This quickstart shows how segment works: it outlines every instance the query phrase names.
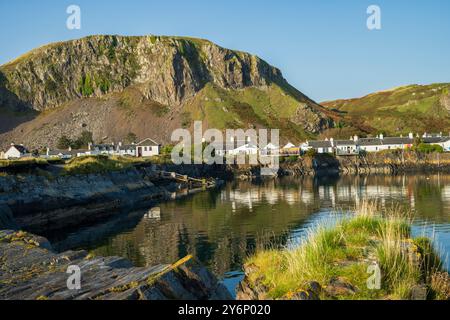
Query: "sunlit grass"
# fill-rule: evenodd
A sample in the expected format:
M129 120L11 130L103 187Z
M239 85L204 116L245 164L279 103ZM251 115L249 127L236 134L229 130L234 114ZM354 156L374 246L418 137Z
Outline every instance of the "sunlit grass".
M332 225L323 223L310 230L298 247L281 250L261 250L247 260L246 265L253 269L248 278L252 282L261 282L267 289L267 295L271 298L285 298L296 292L304 290L306 284L311 281L317 281L324 288L335 278L343 279L357 288L355 293L333 298L346 299L409 299L414 286L424 283L430 283L433 276L441 270L441 263L434 251L430 240L421 238L414 240L410 239L410 214L402 212L400 208L380 211L375 204L366 202L356 209L354 215L336 217L337 222ZM367 282L369 277L368 266L375 263L379 264L382 274L382 286L378 289L368 289ZM435 288L443 287L442 282L436 280ZM434 298L442 297L446 294L435 292ZM324 294L322 298L331 298ZM429 292L436 291L430 287Z

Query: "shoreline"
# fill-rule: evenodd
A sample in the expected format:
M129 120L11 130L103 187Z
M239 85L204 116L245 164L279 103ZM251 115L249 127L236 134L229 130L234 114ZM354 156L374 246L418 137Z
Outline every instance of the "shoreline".
M245 276L238 286L237 300L450 300L450 276L433 245L433 240L423 237L413 238L411 234L411 220L405 213L398 210L382 212L374 203L363 203L352 215L338 218L334 224L328 225L324 220L309 231L301 243L295 247L280 249L261 249L247 259L243 267Z
M128 219L137 218L131 214L123 216L124 210L137 210L141 208L147 208L162 201L174 199L178 196L184 196L196 191L188 187L183 190L183 184L172 181L157 181L154 170L172 170L176 169L183 174L196 176L200 178L207 176L211 177L219 175L226 179L240 179L244 177L243 172L252 172L250 179L258 178L254 171L247 171L250 167L210 166L203 165L193 166L155 165L157 166L137 166L129 169L98 174L90 174L66 176L53 179L45 175L31 177L27 176L17 177L0 177L0 201L0 225L0 229L10 229L13 224L16 230L23 229L23 221L31 223L24 228L28 231L35 230L37 234L42 234L43 230L52 231L67 227L77 227L81 224L87 225L106 219L107 224L123 223ZM37 197L34 195L28 203L17 201L5 201L1 198L8 189L10 194L20 194L23 199L30 199L31 193L45 190L46 196L57 195L50 203L44 196ZM320 176L335 175L335 170L326 170L314 171L314 175ZM283 174L283 170L288 170L299 163L281 163L281 175L290 175ZM83 187L84 198L73 201L74 195ZM17 179L15 187L5 185L4 181L10 179ZM19 220L15 222L17 212L24 214L28 212L28 216L19 215ZM59 203L59 207L50 207L62 199L65 201ZM38 182L40 186L30 185L30 181ZM90 230L95 233L97 228L94 224ZM36 206L35 204L44 202L44 206ZM51 208L51 212L42 210ZM26 208L34 209L31 213ZM71 209L66 208L69 203ZM83 220L87 215L89 219ZM90 204L86 209L85 204ZM20 186L26 186L25 190ZM47 227L51 224L51 229ZM255 170L255 167L249 169Z
M162 180L157 171L167 171L199 179L215 179L216 184L232 180L248 180L271 179L283 176L302 176L333 177L347 175L395 175L405 173L421 173L450 172L450 154L422 154L392 151L388 153L369 154L362 158L358 156L337 157L326 154L319 154L312 156L289 158L282 161L277 175L272 177L260 176L261 166L243 165L184 165L137 163L123 169L98 172L91 172L83 167L80 174L63 174L55 173L55 168L40 169L38 163L20 172L0 176L0 229L21 229L40 234L43 230L50 231L74 227L116 217L122 213L149 207L159 202L174 199L182 193L187 194L194 186L166 177Z
M2 261L0 271L0 299L15 300L168 300L218 300L231 299L231 295L222 283L208 270L189 255L171 264L163 264L146 267L134 267L131 262L126 259L112 256L106 257L98 257L90 255L85 251L67 251L60 253L54 252L50 243L45 238L21 231L4 230L0 232L0 257ZM72 273L68 271L75 267L79 272L80 278L78 287L68 289Z

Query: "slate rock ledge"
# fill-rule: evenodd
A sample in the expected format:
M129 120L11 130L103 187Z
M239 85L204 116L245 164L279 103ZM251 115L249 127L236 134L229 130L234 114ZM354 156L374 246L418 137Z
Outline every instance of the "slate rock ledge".
M227 289L205 268L198 263L189 255L172 265L160 265L149 267L134 267L129 260L118 257L92 257L85 251L68 251L61 253L55 253L47 239L21 231L2 230L0 234L0 299L15 300L50 300L68 299L83 300L87 299L114 300L163 300L167 299L206 300L220 300L233 299ZM67 285L68 275L67 270L70 265L80 266L81 272L81 290L68 290Z

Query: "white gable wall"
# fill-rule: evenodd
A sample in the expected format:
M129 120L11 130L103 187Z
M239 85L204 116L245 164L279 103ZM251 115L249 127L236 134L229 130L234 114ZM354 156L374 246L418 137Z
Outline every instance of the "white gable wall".
M159 155L159 146L137 146L136 149L136 154L137 156L141 155L143 157L149 157Z
M19 150L12 146L5 152L4 158L5 156L5 159L11 159L20 158L24 156L25 155L21 154Z

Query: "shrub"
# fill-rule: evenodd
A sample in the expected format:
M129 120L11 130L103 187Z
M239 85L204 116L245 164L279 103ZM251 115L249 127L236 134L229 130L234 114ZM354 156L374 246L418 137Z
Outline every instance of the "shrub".
M88 131L83 131L77 140L72 143L72 147L76 149L85 148L87 148L88 144L93 142L93 136L92 132Z
M73 158L65 165L64 169L67 174L87 174L104 173L112 171L117 171L127 169L133 167L133 159L131 159L120 157L110 157L103 155L98 156L90 156Z
M86 97L90 96L94 93L94 89L92 84L91 77L88 75L81 77L79 84L79 91L82 96Z
M439 145L428 144L424 143L419 143L419 144L415 146L414 145L412 149L415 151L423 153L435 153L433 152L439 153L443 153L444 151L443 147Z
M138 138L136 134L132 132L130 132L126 135L125 140L125 142L128 143L136 143Z
M312 157L316 156L317 153L315 149L308 149L305 154L307 156Z
M71 139L64 135L58 139L57 146L57 148L62 149L67 149L72 146L73 142Z

